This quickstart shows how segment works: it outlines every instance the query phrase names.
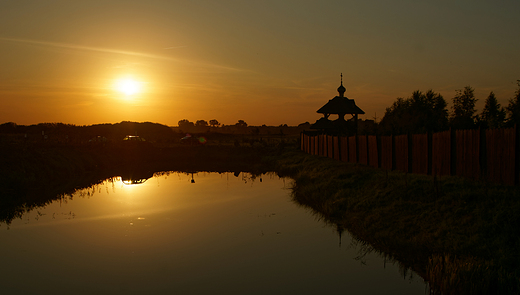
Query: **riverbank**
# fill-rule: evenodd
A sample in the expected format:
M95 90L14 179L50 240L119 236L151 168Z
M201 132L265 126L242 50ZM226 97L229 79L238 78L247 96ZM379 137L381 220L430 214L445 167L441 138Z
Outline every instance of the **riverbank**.
M520 243L520 192L518 188L471 181L457 177L447 177L437 178L429 176L408 174L341 162L322 157L311 156L295 150L286 154L277 162L276 171L295 179L293 194L295 201L314 210L326 221L340 228L346 228L356 237L371 244L376 250L388 254L412 268L445 294L519 294L520 258L518 254Z
M1 159L0 180L0 221L7 223L31 208L44 205L62 195L117 175L132 178L146 177L160 171L179 171L250 172L254 174L271 171L296 179L292 197L295 201L314 210L325 221L340 229L347 229L355 237L368 243L376 250L397 260L410 267L446 294L517 294L519 290L520 258L517 252L520 245L520 193L518 188L475 182L456 177L435 178L430 176L408 174L346 163L322 157L308 155L298 150L296 146L281 143L274 145L177 146L125 145L85 145L4 143L0 144Z
M224 172L251 172L257 174L265 172L262 157L280 144L270 146L264 145L185 145L155 146L151 144L130 143L118 144L78 144L47 142L4 141L0 141L0 198L0 222L8 223L30 209L47 204L65 194L70 194L77 189L90 186L111 177L118 176L128 179L150 178L155 172L170 171L196 172L201 171Z

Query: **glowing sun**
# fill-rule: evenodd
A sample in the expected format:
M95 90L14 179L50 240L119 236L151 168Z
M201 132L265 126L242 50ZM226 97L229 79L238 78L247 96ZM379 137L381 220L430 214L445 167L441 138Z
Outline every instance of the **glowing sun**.
M118 91L127 95L131 95L139 93L142 90L141 83L130 78L123 78L125 79L120 79L116 81L115 85L115 89Z

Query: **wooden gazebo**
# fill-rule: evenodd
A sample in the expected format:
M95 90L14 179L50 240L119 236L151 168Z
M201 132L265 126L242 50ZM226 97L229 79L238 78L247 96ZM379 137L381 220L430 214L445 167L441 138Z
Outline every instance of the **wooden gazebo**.
M311 129L315 129L320 130L325 133L346 134L353 134L357 133L357 120L359 114L365 114L365 112L356 105L353 99L350 99L344 96L346 89L342 83L342 73L341 76L341 84L337 90L339 95L328 101L325 105L320 108L317 112L322 114L324 116L311 125ZM337 119L332 121L328 118L332 114L338 115ZM346 121L344 116L349 114L353 117Z

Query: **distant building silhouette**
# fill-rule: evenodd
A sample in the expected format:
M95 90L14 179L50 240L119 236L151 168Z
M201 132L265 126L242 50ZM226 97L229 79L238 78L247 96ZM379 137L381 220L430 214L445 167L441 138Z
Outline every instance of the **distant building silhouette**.
M319 130L324 133L331 134L353 134L357 133L358 114L365 114L365 112L356 105L353 99L350 99L344 96L346 89L342 83L342 73L341 75L341 83L337 90L339 95L328 101L325 105L320 108L317 112L323 114L322 118L318 119L315 123L311 125L311 129ZM331 114L335 114L339 116L336 120L330 120L329 117ZM345 120L345 115L352 114L352 118Z

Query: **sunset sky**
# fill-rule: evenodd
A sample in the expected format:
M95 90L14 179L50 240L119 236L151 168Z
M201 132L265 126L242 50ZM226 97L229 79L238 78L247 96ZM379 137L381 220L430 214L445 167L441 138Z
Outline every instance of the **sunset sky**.
M181 118L191 121L216 119L227 126L243 119L250 125L296 125L307 121L312 123L321 116L315 111L336 95L342 73L347 96L366 112L362 119L380 118L397 97L408 97L415 90L440 92L450 105L456 90L468 85L474 87L479 111L490 91L494 91L500 103L505 107L516 90L516 80L520 78L520 0L485 1L477 0L384 1L312 0L217 1L137 0L0 0L0 123L9 122L26 125L44 122L59 122L81 125L126 121L153 122L174 126ZM126 90L119 88L121 83L127 83Z

